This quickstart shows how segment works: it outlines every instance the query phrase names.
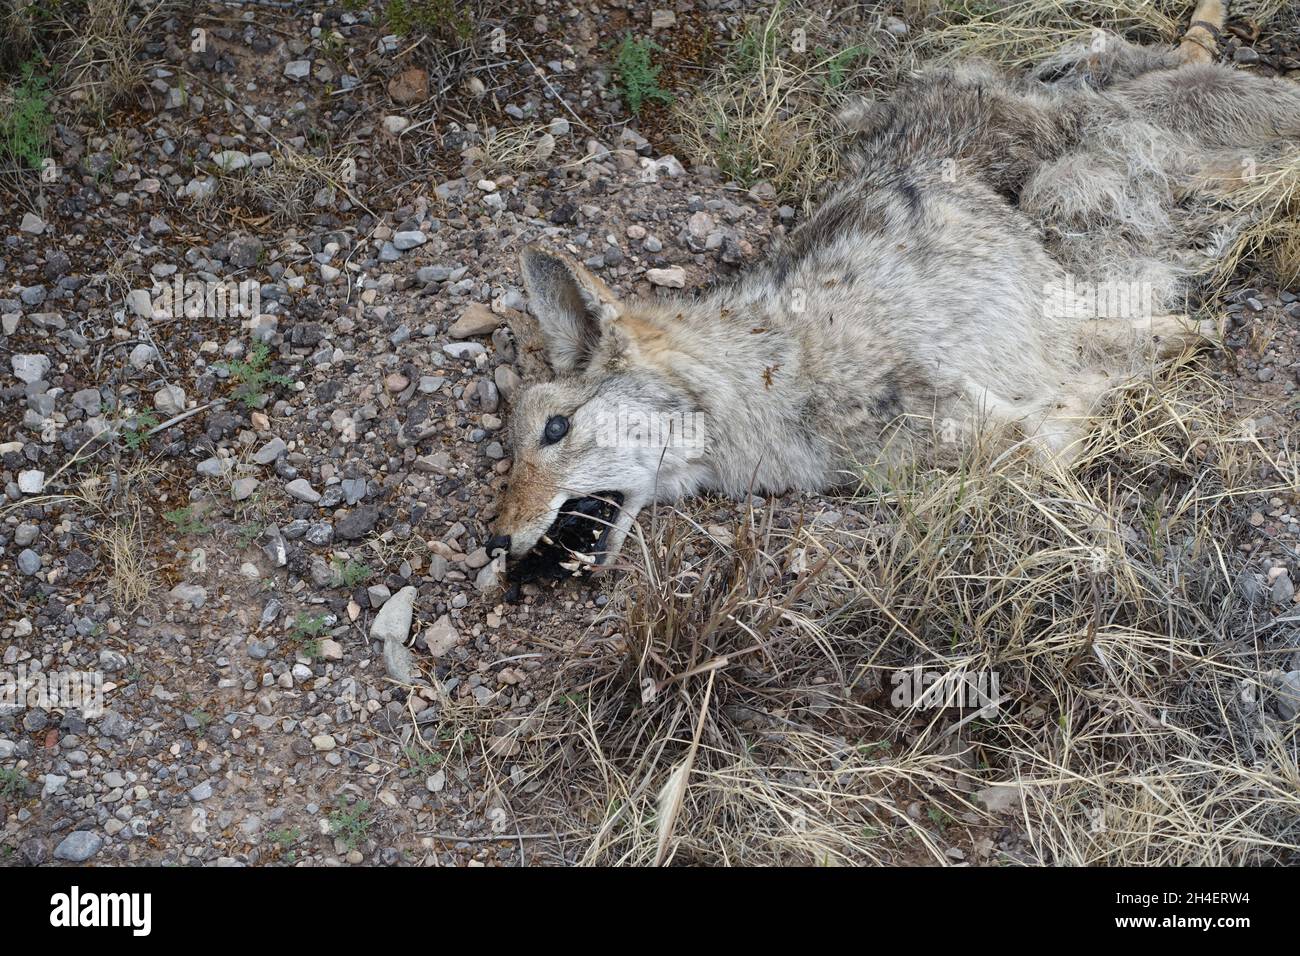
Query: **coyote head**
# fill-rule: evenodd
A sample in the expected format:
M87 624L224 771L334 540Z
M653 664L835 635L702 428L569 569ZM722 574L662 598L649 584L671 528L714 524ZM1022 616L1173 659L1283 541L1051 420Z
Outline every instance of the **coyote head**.
M673 362L673 352L655 318L656 305L629 306L619 302L605 284L566 256L531 245L522 252L521 269L553 378L526 386L516 398L509 423L514 464L488 547L505 549L511 559L521 558L541 542L593 557L598 564L617 554L639 510L653 500L682 494L701 443L696 402Z

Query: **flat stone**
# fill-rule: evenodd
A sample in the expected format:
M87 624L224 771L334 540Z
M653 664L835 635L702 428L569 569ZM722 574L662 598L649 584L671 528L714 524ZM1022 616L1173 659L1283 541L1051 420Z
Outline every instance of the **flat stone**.
M54 855L56 859L77 863L86 861L95 855L102 847L104 842L102 837L92 831L83 831L70 832L55 848Z
M49 358L44 355L36 354L16 354L11 356L10 362L14 375L21 381L27 384L31 384L41 380L49 370L51 364Z
M435 658L442 657L458 645L460 638L448 615L442 615L423 635L427 650Z
M647 269L646 277L650 283L658 286L677 289L684 288L686 278L684 270L680 267L672 267L668 268Z
M44 489L45 473L40 470L33 470L19 471L17 481L20 492L27 494L38 494Z
M427 237L422 231L416 230L404 231L395 233L391 241L395 248L401 251L407 251L422 245L427 241Z
M242 501L252 496L259 484L258 478L250 477L243 477L235 480L232 484L232 499L235 501Z
M416 587L408 585L402 588L385 602L376 615L371 625L370 638L377 641L395 640L403 644L409 636L412 621L414 600L417 592Z
M314 490L306 479L298 478L286 484L285 490L292 498L314 505L322 499L320 493Z
M287 450L287 445L280 437L273 437L253 455L254 462L260 465L268 465L272 463Z
M185 583L181 583L172 588L168 596L173 602L186 603L197 609L202 607L206 601L207 595L206 589L198 585Z
M500 325L502 320L485 306L479 303L471 303L447 331L450 337L458 340L477 336L490 334Z

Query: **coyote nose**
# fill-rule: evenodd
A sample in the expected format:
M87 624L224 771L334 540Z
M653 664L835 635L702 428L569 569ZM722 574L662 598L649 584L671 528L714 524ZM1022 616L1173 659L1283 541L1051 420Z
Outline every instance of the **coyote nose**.
M502 549L508 556L511 543L511 535L495 535L488 540L486 547L489 555L493 555L497 551Z

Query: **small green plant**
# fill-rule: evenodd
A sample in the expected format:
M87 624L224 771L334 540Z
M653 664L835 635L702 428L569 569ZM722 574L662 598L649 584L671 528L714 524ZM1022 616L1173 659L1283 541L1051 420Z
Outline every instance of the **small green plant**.
M158 425L159 421L153 413L146 411L134 416L131 427L123 429L123 439L128 448L133 451L139 449L147 440L149 430Z
M259 524L254 522L246 524L237 529L236 538L241 547L247 547L263 532L263 527Z
M735 44L732 54L732 64L740 73L750 73L757 72L764 61L770 61L776 57L777 52L778 30L770 28L776 23L782 5L778 4L777 9L770 17L765 19L751 18L747 19L743 31Z
M954 817L941 808L932 806L926 809L927 817L942 831L946 830L948 826L956 822Z
M11 800L23 795L28 787L28 780L16 770L9 768L0 768L0 797Z
M425 33L432 36L467 41L474 36L474 22L468 11L458 8L457 0L389 0L384 9L384 18L390 31L400 36L406 36L416 33Z
M45 78L36 74L34 60L22 65L22 79L10 88L10 102L0 104L0 151L14 161L24 163L30 168L39 169L46 158L50 131L53 122L49 109L49 98Z
M302 838L301 830L297 828L284 828L268 832L268 840L277 847L280 853L287 862L294 862L296 858L296 853L293 848Z
M367 818L371 808L370 801L360 800L350 808L339 808L330 815L329 820L332 834L341 839L349 850L355 850L365 838L373 821Z
M314 658L320 655L320 641L319 636L326 626L326 616L322 614L315 614L309 615L300 613L295 616L294 624L289 637L296 643L303 645L303 652L310 658Z
M614 68L619 78L619 92L631 112L639 115L644 102L651 101L667 104L673 102L673 95L659 87L658 82L661 67L653 65L651 59L652 52L659 49L652 41L644 40L639 41L628 35L624 39L616 54Z
M232 395L247 407L255 408L263 403L267 388L271 386L289 387L293 380L285 376L272 373L269 368L270 356L270 348L264 343L258 343L251 348L246 359L233 361L224 366L236 387Z
M857 44L833 54L821 47L814 48L814 57L825 66L826 72L825 81L828 89L837 90L844 86L854 66L871 56L875 52L871 46L864 44Z
M208 727L212 721L212 715L200 709L196 709L188 715L197 723L196 732L200 735L205 734Z
M373 569L365 563L350 559L345 563L335 559L334 564L334 572L336 580L344 587L351 589L362 583L371 579L375 573Z
M205 524L195 515L193 505L164 513L163 518L174 526L177 534L182 535L196 535L208 533L212 529Z
M445 759L442 754L434 751L429 751L417 746L409 746L405 752L412 770L422 772L435 769L442 765Z

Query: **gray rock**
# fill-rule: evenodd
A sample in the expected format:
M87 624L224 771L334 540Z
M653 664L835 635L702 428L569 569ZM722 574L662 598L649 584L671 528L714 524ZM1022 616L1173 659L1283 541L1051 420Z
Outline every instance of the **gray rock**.
M288 449L286 443L278 437L273 437L253 455L253 460L260 465L267 465L272 463Z
M80 409L88 415L98 415L102 408L102 400L99 390L95 388L86 388L77 391L72 396L72 402L74 406Z
M49 369L51 364L49 358L44 355L36 354L13 354L10 359L11 366L14 374L20 381L30 384L41 380Z
M100 835L92 831L82 831L71 832L56 847L54 851L54 857L60 860L79 863L87 860L94 856L102 848L104 841Z
M186 399L186 392L177 385L166 385L159 389L155 394L153 398L154 407L161 413L169 416L178 414L185 409Z
M169 599L175 602L188 604L196 609L202 607L206 601L207 594L206 589L201 586L193 584L181 583L173 587L169 593Z
M1295 597L1295 587L1289 573L1283 572L1273 582L1270 592L1270 598L1273 603L1281 605L1290 605Z
M24 549L18 556L18 566L20 571L29 576L34 575L40 571L42 563L38 554L30 549Z
M250 159L247 153L237 150L226 150L213 154L212 161L218 168L225 172L237 171L247 168L250 164Z
M294 80L299 80L304 79L310 76L312 64L310 60L295 60L287 63L284 68L284 75L288 78Z
M409 636L412 620L414 600L418 589L409 585L402 588L388 599L376 615L370 629L370 639L378 641L395 640L403 644Z
M448 615L442 615L433 626L422 634L428 653L434 657L441 657L456 647L460 640L458 632L451 623Z
M378 509L373 506L363 506L356 508L343 517L337 520L335 524L335 532L337 537L344 540L354 540L362 537L369 533L376 525L378 517Z
M476 576L475 581L475 588L481 592L487 592L496 588L499 583L499 577L498 562L494 561L481 569Z
M407 251L422 245L427 242L427 238L423 232L418 230L396 232L393 236L392 241L393 246L400 251Z
M399 683L404 684L414 684L418 677L418 672L414 662L414 658L409 649L397 641L389 640L383 644L383 658L388 676Z
M363 498L367 492L367 485L364 479L350 479L342 479L341 485L346 503L350 506L355 504Z
M148 319L153 317L153 303L149 290L137 289L129 292L126 297L125 302L129 310L137 316Z
M487 353L484 346L476 342L454 342L443 345L443 351L455 359L472 359Z
M17 483L20 492L27 494L38 494L44 489L45 473L40 470L23 470L18 473Z
M253 477L244 477L235 480L232 484L232 499L235 501L242 501L252 496L259 484L258 479Z
M194 787L189 791L189 795L192 800L196 802L200 802L208 799L213 796L214 790L212 783L208 780Z
M311 487L310 483L305 478L298 478L286 484L285 490L292 498L311 504L318 503L321 499L321 495Z
M1279 713L1284 719L1289 720L1295 719L1300 711L1300 671L1291 671L1284 675L1277 693L1277 704Z
M153 346L141 342L135 346L128 355L128 363L136 370L145 370L152 364L157 357L157 353Z

